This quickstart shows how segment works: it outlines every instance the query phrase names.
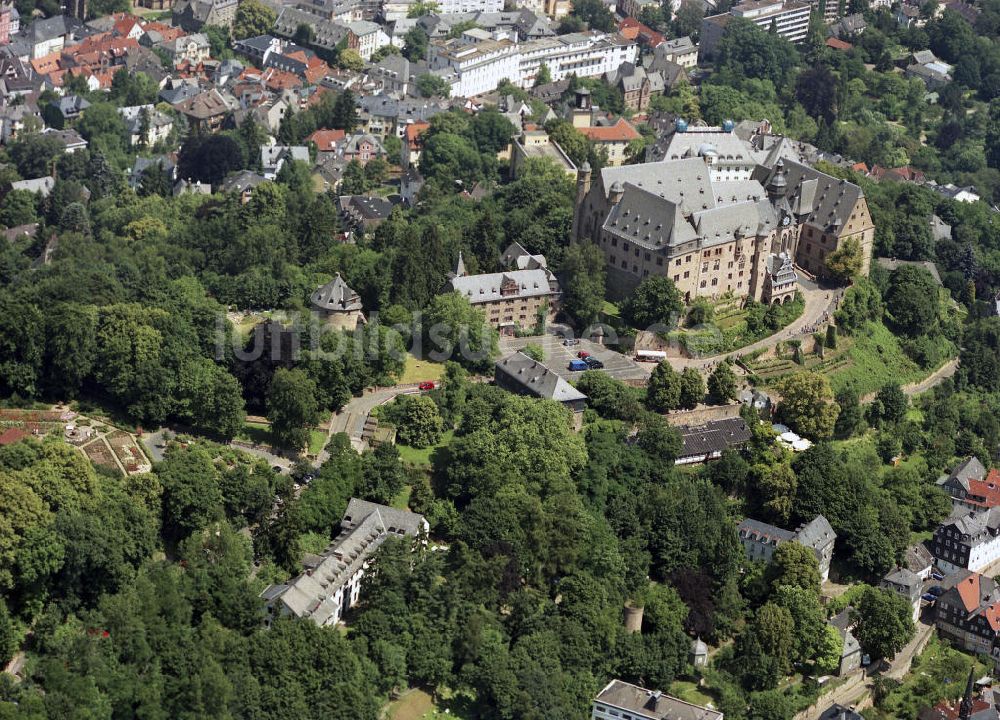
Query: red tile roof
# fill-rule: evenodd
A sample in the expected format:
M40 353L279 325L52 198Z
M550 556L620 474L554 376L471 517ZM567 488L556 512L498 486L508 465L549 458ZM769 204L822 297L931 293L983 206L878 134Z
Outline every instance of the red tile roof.
M344 140L345 136L345 131L341 129L322 129L314 132L306 138L306 140L315 143L319 152L332 152L338 143Z
M980 580L981 576L977 573L973 572L966 578L960 582L955 587L967 612L971 612L979 608L981 595L980 584Z
M416 143L419 144L418 138L429 129L430 125L428 122L422 121L417 121L406 126L405 131L405 138L408 143L412 145Z
M621 118L612 126L601 126L580 128L580 132L593 142L628 142L641 137L640 133L623 118Z
M991 508L1000 505L1000 471L994 469L982 480L968 479L969 488L968 496L962 500L969 504L984 508Z
M853 44L834 37L829 37L825 43L827 47L838 50L849 50L853 48Z

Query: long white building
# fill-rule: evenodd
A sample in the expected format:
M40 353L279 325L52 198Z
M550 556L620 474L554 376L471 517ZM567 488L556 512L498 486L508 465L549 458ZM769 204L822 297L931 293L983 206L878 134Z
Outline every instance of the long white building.
M638 46L616 33L585 32L519 42L516 38L497 35L490 39L477 39L468 33L461 38L432 42L430 46L430 69L450 84L452 97L469 97L490 92L504 79L522 87L531 87L542 64L547 65L553 81L563 80L574 74L578 77L600 77L615 71L625 62L636 63L638 55Z
M624 62L636 63L638 55L638 45L616 33L608 34L592 31L526 41L520 44L519 82L522 87L531 87L542 64L546 65L551 74L552 81L560 81L574 74L578 77L599 77L617 70Z

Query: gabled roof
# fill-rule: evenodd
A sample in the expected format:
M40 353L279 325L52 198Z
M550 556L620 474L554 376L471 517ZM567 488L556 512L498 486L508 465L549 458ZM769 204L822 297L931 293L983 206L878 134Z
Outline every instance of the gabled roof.
M505 376L507 385L517 386L526 394L563 403L573 402L587 399L586 395L580 392L559 375L540 362L519 351L495 363L495 376Z
M581 133L593 142L628 142L642 137L629 122L623 118L619 118L617 122L612 126L595 126L583 128L578 128Z
M679 458L692 457L710 453L721 452L729 448L737 447L750 440L750 431L745 422L740 418L729 418L723 420L711 421L699 426L683 426L678 429L682 439L683 446ZM757 523L751 519L743 522ZM740 529L745 527L741 522ZM745 526L749 530L751 526Z

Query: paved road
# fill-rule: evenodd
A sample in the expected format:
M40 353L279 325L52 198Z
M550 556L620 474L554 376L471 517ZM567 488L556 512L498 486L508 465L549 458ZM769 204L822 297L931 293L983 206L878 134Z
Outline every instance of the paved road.
M579 352L585 351L605 364L604 372L618 380L647 380L655 363L637 363L634 359L587 339L580 339L578 345L564 346L562 334L546 334L548 335L515 338L511 337L501 338L499 344L500 356L504 357L531 344L542 348L544 355L543 361L550 369L568 380L575 380L581 373L567 369L570 361L577 358ZM557 328L552 329L558 333Z
M179 433L171 428L161 428L146 434L140 440L154 462L161 462L164 458L165 448L160 446L165 444L165 433L169 432L173 437ZM265 460L273 467L281 467L283 472L289 471L294 463L294 460L273 453L260 447L250 446L234 442L230 442L230 447L256 456Z
M847 707L861 704L871 692L874 676L866 678L860 673L851 678L848 682L823 695L815 707L796 716L794 720L818 720L821 714L834 703ZM914 638L893 658L887 670L882 673L883 676L895 679L902 679L909 671L913 658L922 651L934 629L933 625L918 621Z
M761 349L771 347L782 341L810 335L818 330L833 314L841 291L825 289L810 281L800 277L799 284L805 303L802 314L794 321L771 336L729 353L697 358L669 358L669 362L678 371L690 366L703 370L729 356L742 355Z
M390 401L400 394L410 394L418 392L413 386L399 386L365 391L361 397L354 397L339 411L331 416L328 433L328 440L335 433L346 433L350 439L353 447L360 452L366 447L366 443L362 439L364 427L369 415L373 409ZM315 465L320 465L329 457L324 447L318 456Z

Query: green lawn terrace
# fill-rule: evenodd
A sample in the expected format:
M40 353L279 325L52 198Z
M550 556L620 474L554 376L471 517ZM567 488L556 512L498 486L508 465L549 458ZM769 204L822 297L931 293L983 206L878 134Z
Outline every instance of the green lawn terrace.
M836 348L825 347L823 335L807 336L797 346L790 342L781 343L773 349L742 360L755 382L764 387L773 386L788 376L804 370L820 373L827 376L835 393L845 388L851 388L862 396L874 392L889 382L904 385L917 382L931 375L940 365L928 369L922 368L905 354L899 339L882 322L871 322L862 330L851 336L838 335ZM954 353L954 349L946 340L947 346L940 347L946 363Z

